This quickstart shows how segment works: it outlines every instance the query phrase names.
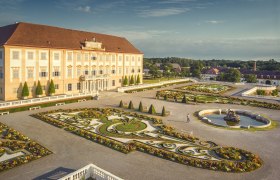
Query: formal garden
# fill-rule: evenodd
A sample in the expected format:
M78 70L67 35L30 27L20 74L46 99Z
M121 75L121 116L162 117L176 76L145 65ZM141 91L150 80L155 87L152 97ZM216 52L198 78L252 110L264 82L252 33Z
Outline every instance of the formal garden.
M272 109L280 110L280 105L278 104L271 103L254 100L244 99L236 97L227 96L223 96L218 94L196 93L179 91L180 90L163 90L161 91L157 91L156 96L157 99L159 99L167 101L171 101L181 103L197 104L198 103L211 103L228 104L232 104L257 107Z
M177 89L191 91L200 92L209 93L213 93L217 94L226 92L227 91L232 90L233 88L232 86L217 84L192 84L194 85L189 85L177 88Z
M203 141L189 134L178 133L174 128L163 124L161 119L133 112L128 112L112 108L84 108L82 109L55 110L33 114L32 116L48 123L77 135L119 151L124 153L128 153L136 150L162 158L187 165L212 170L230 172L248 172L259 168L263 163L259 156L247 151L233 147L222 147L211 141Z
M1 123L0 124L0 172L9 169L13 168L19 165L27 163L33 160L35 160L48 155L52 153L50 151L44 147L34 141L31 140L27 137L23 135L19 132Z

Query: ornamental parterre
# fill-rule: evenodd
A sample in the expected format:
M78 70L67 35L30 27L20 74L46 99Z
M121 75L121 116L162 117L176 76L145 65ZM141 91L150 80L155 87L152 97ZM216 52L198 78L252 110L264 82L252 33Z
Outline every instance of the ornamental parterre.
M106 108L92 108L88 109L80 109L58 110L39 113L31 115L46 122L92 141L99 143L124 153L128 153L135 150L141 151L149 154L183 164L206 169L230 172L245 172L252 171L262 166L262 160L256 155L244 150L232 147L223 147L219 146L213 142L207 141L202 141L192 136L176 132L172 127L164 125L160 119L139 114L132 112L127 112L116 109Z
M19 165L27 163L33 160L35 160L48 155L52 153L50 151L44 147L37 143L31 140L27 137L15 130L10 128L4 124L0 123L0 172L9 169L13 168Z

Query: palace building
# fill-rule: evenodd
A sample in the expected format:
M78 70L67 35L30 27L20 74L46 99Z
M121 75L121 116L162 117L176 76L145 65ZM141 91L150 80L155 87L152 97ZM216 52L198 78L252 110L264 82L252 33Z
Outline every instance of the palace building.
M122 86L124 77L139 79L140 76L140 83L142 83L143 62L143 53L133 46L129 41L122 37L62 28L28 23L16 23L11 25L0 27L0 99L6 101L20 99L23 85L26 81L29 89L29 98L36 98L36 87L39 80L43 90L43 95L48 95L48 87L51 80L55 83L55 95L64 94L71 94L87 92L95 92L115 89Z

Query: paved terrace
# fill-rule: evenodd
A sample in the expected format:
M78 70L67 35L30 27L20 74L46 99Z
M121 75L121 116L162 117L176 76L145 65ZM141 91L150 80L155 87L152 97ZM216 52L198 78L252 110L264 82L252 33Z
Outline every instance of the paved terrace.
M90 163L92 163L124 179L197 179L228 179L232 180L241 179L268 179L272 180L279 179L280 175L279 167L280 161L279 151L280 147L280 128L269 131L263 131L253 132L228 130L212 127L202 123L191 116L191 123L186 123L186 117L187 113L191 114L198 110L209 108L231 108L251 110L268 116L280 122L279 111L246 106L215 104L186 105L179 103L167 102L154 99L156 90L130 94L107 92L103 93L100 101L95 100L61 106L59 108L65 109L83 107L116 107L121 99L125 102L133 101L135 108L141 99L143 105L149 106L151 103L155 105L157 111L160 111L163 105L172 113L170 116L163 118L164 122L173 126L180 131L187 132L193 131L194 135L202 139L210 140L224 146L233 146L248 150L254 153L259 154L264 161L264 165L259 169L253 172L247 173L231 173L217 172L183 165L166 160L136 151L128 154L127 155L90 141L55 127L35 118L28 116L33 113L55 109L58 107L45 108L40 110L20 112L0 117L0 121L21 132L51 150L53 154L7 171L0 173L0 179L10 180L19 179L33 179L60 167L72 169L78 169ZM240 91L243 89L239 87Z

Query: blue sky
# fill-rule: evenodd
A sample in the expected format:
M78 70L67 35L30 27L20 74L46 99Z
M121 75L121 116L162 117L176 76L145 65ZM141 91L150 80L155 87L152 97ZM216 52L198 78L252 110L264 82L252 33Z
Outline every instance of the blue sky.
M19 21L50 25L82 30L116 35L125 37L144 53L146 57L165 57L169 56L184 57L198 59L239 59L243 60L258 59L268 59L272 58L280 60L280 0L120 0L118 1L106 0L17 0L0 0L0 26L6 25Z

